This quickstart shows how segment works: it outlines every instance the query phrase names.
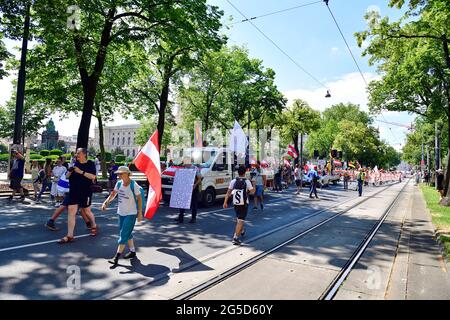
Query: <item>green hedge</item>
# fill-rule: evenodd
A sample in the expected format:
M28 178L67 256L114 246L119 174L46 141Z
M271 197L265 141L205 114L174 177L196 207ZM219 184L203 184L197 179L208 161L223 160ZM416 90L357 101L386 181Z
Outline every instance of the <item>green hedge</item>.
M121 162L125 162L126 158L126 156L124 155L116 155L115 160L116 163Z
M9 156L9 154L0 154L0 162L8 162Z
M39 160L44 159L43 156L42 156L38 154L30 154L30 160Z
M60 157L57 155L50 155L46 157L45 156L45 160L50 159L53 161L55 161Z
M125 162L123 161L119 161L115 163L116 165L120 166L124 166L125 164Z
M40 152L40 156L41 154L44 158L45 157L50 155L50 151L48 150L41 150Z
M65 157L67 162L70 162L72 156L69 152L69 154L64 154L61 156Z
M64 154L64 152L63 151L58 149L53 149L55 150L51 150L49 154L49 155L53 155L60 156Z
M30 155L39 154L35 151L30 151Z

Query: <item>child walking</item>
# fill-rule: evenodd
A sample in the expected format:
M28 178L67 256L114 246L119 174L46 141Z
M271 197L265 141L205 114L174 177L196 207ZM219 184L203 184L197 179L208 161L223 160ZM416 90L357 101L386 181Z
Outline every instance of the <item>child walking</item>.
M139 223L143 220L142 209L142 200L140 186L130 178L131 172L128 167L122 166L114 173L117 174L119 179L110 195L105 201L102 206L102 211L106 210L108 206L118 194L118 202L119 228L120 228L117 252L115 256L109 262L116 266L118 265L118 261L124 251L127 244L129 248L129 252L123 256L126 259L130 259L136 257L136 251L132 233L137 219Z

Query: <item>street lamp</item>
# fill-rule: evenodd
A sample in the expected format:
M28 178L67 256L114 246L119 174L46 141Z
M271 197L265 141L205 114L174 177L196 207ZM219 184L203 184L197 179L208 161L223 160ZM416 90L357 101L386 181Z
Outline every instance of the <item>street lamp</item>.
M331 98L331 95L329 90L327 90L327 92L325 96L325 98Z

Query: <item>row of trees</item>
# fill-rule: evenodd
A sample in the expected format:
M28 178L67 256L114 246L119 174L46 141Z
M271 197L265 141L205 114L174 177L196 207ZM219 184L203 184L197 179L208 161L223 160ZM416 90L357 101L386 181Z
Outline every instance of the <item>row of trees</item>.
M378 161L377 165L390 163L393 154L392 149L380 140L377 132L371 125L370 117L353 105L339 105L321 115L302 101L297 101L288 108L285 99L275 84L275 73L272 69L264 67L262 61L250 58L245 48L226 46L227 39L220 33L222 11L203 0L79 0L75 1L15 0L0 0L0 61L8 60L7 69L0 65L0 78L8 71L18 69L18 62L4 50L2 38L21 39L24 17L29 5L31 19L30 38L34 43L27 56L27 81L23 132L25 136L35 133L49 115L57 112L67 116L74 113L81 115L77 145L86 147L92 115L99 122L101 154L105 155L102 126L117 113L132 116L145 124L137 139L138 143L144 144L149 136L147 131L157 127L160 134L160 145L167 146L171 141L170 129L176 125L173 111L175 103L181 106L182 126L193 132L194 121L200 119L204 131L214 127L224 130L230 129L236 119L245 127L274 129L279 128L286 143L294 143L299 150L298 137L309 133L308 150L316 149L327 154L331 147L343 150L347 159L357 159L369 165ZM14 96L0 112L0 125L7 136L12 132ZM75 3L79 9L67 14L67 9ZM79 19L79 28L72 28L72 20ZM103 162L103 174L107 173Z
M369 87L370 99L369 106L372 112L393 111L405 111L418 115L417 130L408 137L408 142L404 149L404 156L406 160L418 164L418 150L423 142L430 147L434 134L435 121L439 123L440 132L444 134L442 145L447 148L442 154L448 154L449 145L450 101L450 2L446 0L391 0L390 5L400 8L408 4L408 9L403 17L398 21L392 22L387 18L381 18L375 11L365 16L369 23L368 30L355 34L361 46L364 41L369 43L363 54L370 57L370 63L376 65L381 76L380 80L372 82ZM447 195L449 189L450 175L450 158L447 156L445 191Z

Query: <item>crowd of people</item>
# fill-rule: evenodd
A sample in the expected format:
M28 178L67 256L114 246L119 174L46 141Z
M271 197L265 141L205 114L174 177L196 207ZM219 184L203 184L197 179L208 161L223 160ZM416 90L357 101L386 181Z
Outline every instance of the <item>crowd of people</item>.
M54 223L64 211L68 211L67 234L59 240L60 245L75 241L74 232L76 221L78 211L92 236L97 236L99 229L91 209L93 193L93 187L100 171L97 161L88 160L87 149L79 148L68 161L63 157L59 157L54 164L48 159L42 168L37 161L33 160L31 170L35 202L40 202L42 195L46 190L50 190L50 199L57 207L50 219L45 223L45 227L53 231L58 230ZM245 234L244 223L250 207L250 196L253 196L253 212L264 211L264 191L270 188L276 192L280 192L295 183L295 194L299 194L304 186L309 187L309 197L319 199L317 188L321 177L328 173L319 169L315 165L302 166L298 165L294 167L282 165L275 170L273 181L268 180L267 171L258 160L249 172L244 166L238 167L238 176L230 182L223 205L224 208L228 208L228 202L231 197L236 215L236 225L232 239L233 244L240 245ZM131 170L126 166L118 166L111 160L108 169L108 195L100 209L106 210L114 199L118 197L119 235L117 251L110 263L116 266L120 258L132 258L136 256L136 250L132 232L137 221L143 220L144 198L143 189L131 177ZM337 170L343 182L343 190L348 190L350 184L354 184L355 190L362 196L363 186L371 184L376 185L397 179L401 180L401 175L376 169L362 168L354 169ZM21 184L23 177L25 161L23 155L13 150L14 159L10 173L10 187L14 190L10 200L19 192L22 200L25 196ZM202 179L199 169L186 160L182 167L196 171L192 192L191 205L191 218L190 223L196 223L198 200L202 190ZM179 216L174 220L178 223L183 223L186 209L179 209ZM442 171L437 171L439 181L443 182ZM430 177L426 173L423 177L425 182L429 181ZM125 246L128 244L129 252L124 254ZM174 162L169 162L168 167L172 166Z

